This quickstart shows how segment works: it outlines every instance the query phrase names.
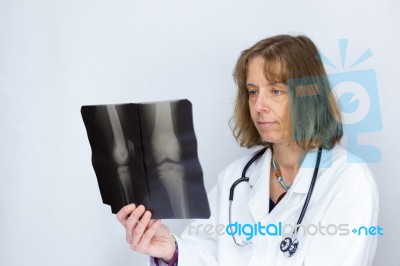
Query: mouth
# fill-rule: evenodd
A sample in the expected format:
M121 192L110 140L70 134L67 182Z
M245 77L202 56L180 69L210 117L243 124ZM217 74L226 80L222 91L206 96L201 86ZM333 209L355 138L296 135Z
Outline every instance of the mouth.
M266 128L269 127L273 126L278 122L274 121L257 121L257 125L260 127Z

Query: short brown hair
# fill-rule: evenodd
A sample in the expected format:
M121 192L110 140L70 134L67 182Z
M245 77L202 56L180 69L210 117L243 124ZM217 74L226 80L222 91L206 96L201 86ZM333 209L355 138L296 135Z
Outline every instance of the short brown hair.
M260 41L242 52L235 67L233 75L238 88L237 93L234 113L230 124L234 135L240 145L249 148L261 145L268 146L272 144L263 141L251 119L248 100L248 94L246 84L248 63L253 59L260 56L265 60L264 66L266 79L272 82L280 82L285 83L288 89L289 107L292 137L302 149L307 150L317 147L321 147L329 149L333 148L335 144L339 142L343 134L342 118L338 104L331 90L327 75L317 49L313 42L306 36L277 35Z

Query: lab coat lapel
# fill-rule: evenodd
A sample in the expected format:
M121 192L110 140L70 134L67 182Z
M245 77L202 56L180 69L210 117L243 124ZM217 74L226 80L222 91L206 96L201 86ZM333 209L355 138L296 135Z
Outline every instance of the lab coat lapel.
M256 222L268 214L269 210L269 175L270 171L271 151L270 149L267 149L265 153L254 163L254 167L251 168L246 175L249 179L249 183L252 188L249 196L248 205L254 220Z
M249 179L249 183L252 188L249 196L248 205L255 222L259 221L269 213L269 179L271 156L271 150L267 149L265 153L254 163L254 167L251 167L246 175ZM288 194L282 205L288 204L293 193L307 194L314 170L318 149L313 149L308 152L295 179L291 189L288 190Z
M293 194L307 194L309 190L313 174L317 156L318 149L314 149L309 151L303 161L298 173L295 178L293 183L287 194L282 201L281 205L285 206L291 202L290 200Z
M308 192L312 178L314 172L318 149L314 149L309 151L308 152L302 163L298 173L294 181L291 189L293 193L304 193L304 194L308 193Z

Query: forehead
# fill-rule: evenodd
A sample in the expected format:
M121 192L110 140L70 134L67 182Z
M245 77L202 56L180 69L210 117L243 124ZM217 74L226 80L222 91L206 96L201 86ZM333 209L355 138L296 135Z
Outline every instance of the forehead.
M251 79L257 77L264 76L265 78L265 69L264 71L265 65L265 59L259 56L252 59L248 62L247 69L247 76L246 74L247 79Z
M257 79L259 80L263 79L268 82L279 83L284 83L285 81L282 71L283 70L282 63L277 60L271 61L273 60L267 60L261 56L257 56L251 59L250 59L247 65L246 82L251 82L249 81Z

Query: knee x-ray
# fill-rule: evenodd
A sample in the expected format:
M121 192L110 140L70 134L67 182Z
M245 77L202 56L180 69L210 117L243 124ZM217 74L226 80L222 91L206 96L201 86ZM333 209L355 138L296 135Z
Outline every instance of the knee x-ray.
M153 213L153 218L209 218L210 212L206 192L204 186L202 169L197 154L197 143L193 127L191 103L187 100L178 100L149 103L83 106L81 111L92 150L92 163L96 174L103 203L110 205L113 213L117 212L124 206L130 203L142 204Z

